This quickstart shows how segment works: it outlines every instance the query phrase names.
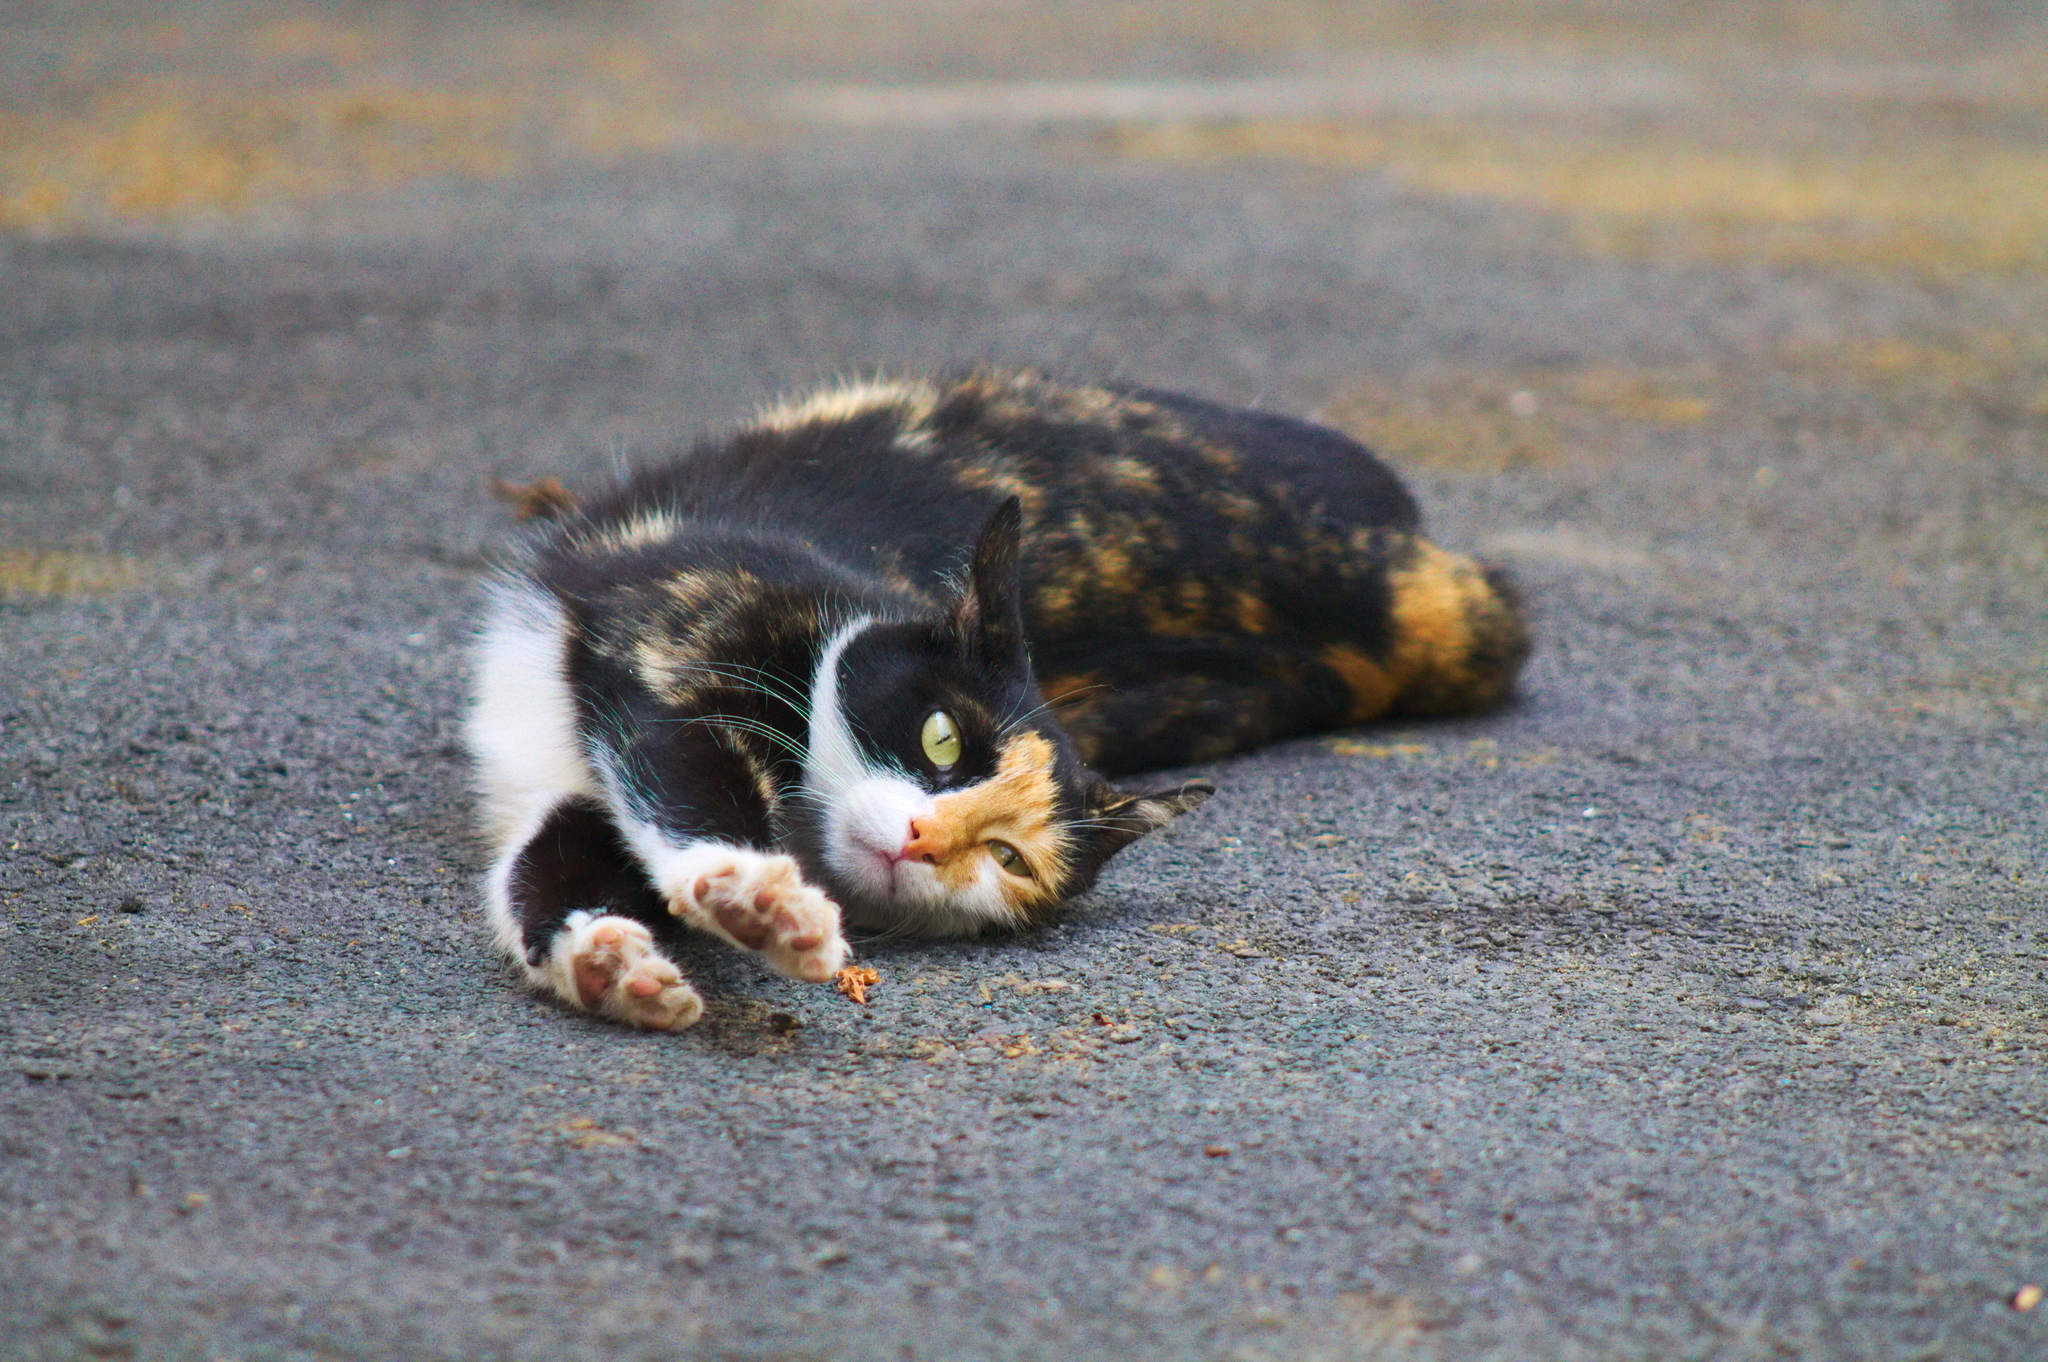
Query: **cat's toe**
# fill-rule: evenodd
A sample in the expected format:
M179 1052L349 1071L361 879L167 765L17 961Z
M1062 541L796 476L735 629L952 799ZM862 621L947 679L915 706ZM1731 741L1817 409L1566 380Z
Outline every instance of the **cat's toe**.
M642 1030L681 1031L701 1019L704 1007L701 996L669 966L664 977L658 973L651 976L630 976L622 983L613 1016Z
M609 1011L617 1019L642 1029L669 1031L681 1030L700 1020L703 1010L702 998L682 977L674 965L658 954L650 954L639 959L620 980Z
M673 1031L687 1027L702 1017L702 999L660 952L644 925L618 917L599 917L576 928L568 961L578 1000L585 1008L641 1029Z
M628 967L627 957L632 941L631 924L612 919L599 918L576 934L581 938L572 943L569 964L578 999L587 1008L596 1009Z
M845 963L851 952L841 933L839 907L815 888L799 883L794 890L780 897L771 916L771 943L763 952L773 966L786 975L809 982L822 983L830 979Z

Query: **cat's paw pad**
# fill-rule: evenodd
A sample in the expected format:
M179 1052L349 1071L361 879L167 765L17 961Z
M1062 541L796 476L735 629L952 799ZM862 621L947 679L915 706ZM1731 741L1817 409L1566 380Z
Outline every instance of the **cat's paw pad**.
M776 970L790 977L814 983L826 982L843 966L850 952L841 934L839 908L821 892L805 882L795 861L787 856L735 850L713 854L694 866L683 887L696 911L681 914L714 929L741 947L761 953Z
M600 916L573 927L567 962L577 997L590 1010L643 1029L673 1031L684 1029L699 1019L703 1010L702 999L654 944L646 926L617 916Z

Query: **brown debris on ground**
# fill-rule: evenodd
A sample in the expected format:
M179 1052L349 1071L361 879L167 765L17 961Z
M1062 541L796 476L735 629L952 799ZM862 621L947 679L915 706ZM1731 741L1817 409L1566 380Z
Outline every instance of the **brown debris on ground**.
M865 1006L867 1001L867 988L880 982L879 970L866 966L849 966L840 970L833 978L835 988L854 1003Z
M529 483L517 484L503 478L492 478L492 492L512 510L520 521L540 519L550 520L574 509L577 503L574 495L555 476L545 476Z

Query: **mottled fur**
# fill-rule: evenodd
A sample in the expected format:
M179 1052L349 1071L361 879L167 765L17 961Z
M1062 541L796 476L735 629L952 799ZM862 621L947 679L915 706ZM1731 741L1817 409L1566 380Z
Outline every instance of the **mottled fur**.
M558 524L496 588L470 729L498 860L487 893L499 935L537 984L576 1004L643 1026L686 1026L701 1006L662 952L660 937L677 921L715 933L801 978L824 979L847 958L839 920L881 931L956 931L1029 922L1090 883L1108 854L1207 797L1206 781L1130 795L1100 777L1212 759L1278 738L1400 713L1440 715L1502 701L1528 648L1521 614L1500 575L1421 539L1416 506L1394 476L1350 439L1316 425L1151 391L1063 384L1029 372L977 372L942 380L859 383L772 408L728 439L700 447L579 508L550 491ZM958 729L957 759L935 764L920 737L936 713Z

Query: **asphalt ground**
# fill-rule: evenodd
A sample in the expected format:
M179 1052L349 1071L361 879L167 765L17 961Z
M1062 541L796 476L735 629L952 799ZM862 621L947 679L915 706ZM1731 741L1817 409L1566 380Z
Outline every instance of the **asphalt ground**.
M2048 1163L2048 802L2048 80L2037 8L1891 16L1845 7L1400 12L1305 5L1049 9L786 6L661 13L222 5L176 29L138 9L52 5L13 14L0 55L0 1355L9 1358L2023 1359L2047 1355ZM1464 722L1373 727L1220 764L1214 801L1131 852L1057 925L1017 939L866 947L882 978L866 1005L780 980L712 944L686 962L711 1010L683 1036L632 1035L532 999L487 946L457 733L478 572L513 533L490 477L600 480L823 377L1010 360L1322 415L1401 464L1441 541L1511 565L1532 599L1540 643L1514 707Z

